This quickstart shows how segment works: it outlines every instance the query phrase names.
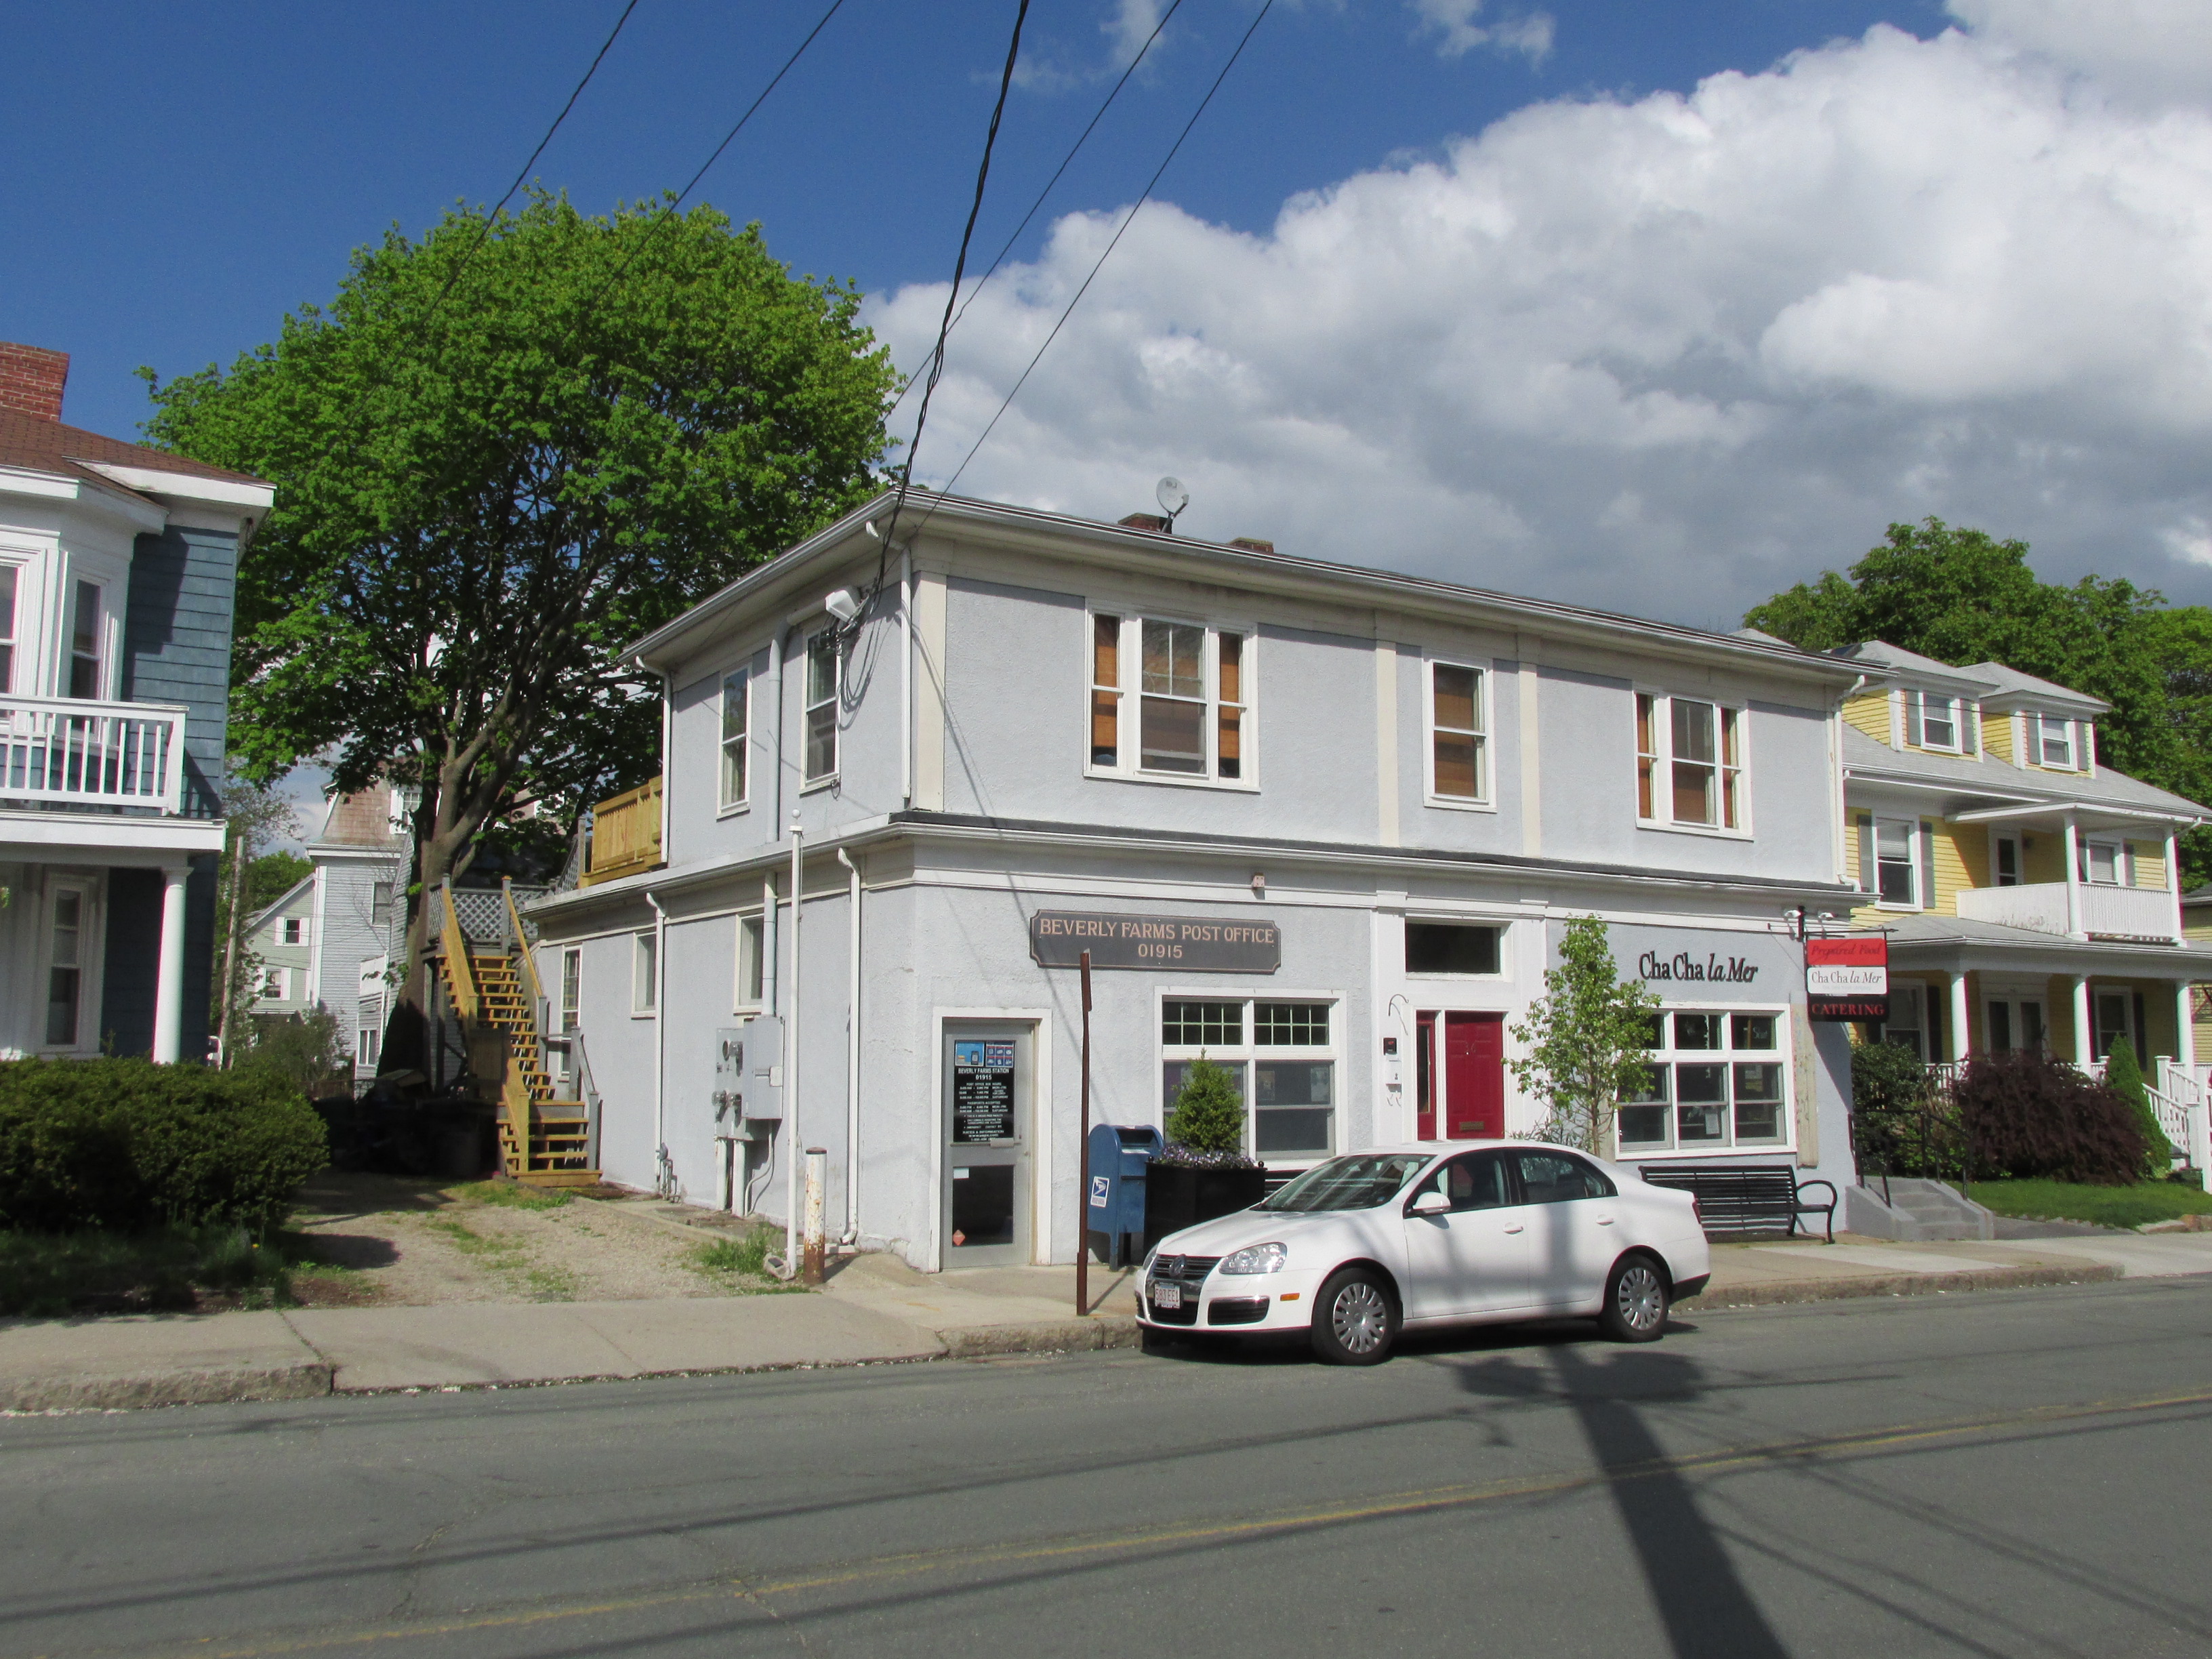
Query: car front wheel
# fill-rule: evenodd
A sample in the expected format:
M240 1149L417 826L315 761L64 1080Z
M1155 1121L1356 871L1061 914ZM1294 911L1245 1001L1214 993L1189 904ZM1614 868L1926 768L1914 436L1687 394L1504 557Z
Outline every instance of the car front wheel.
M1638 1342L1657 1340L1663 1334L1670 1300L1665 1274L1650 1256L1639 1253L1626 1255L1614 1265L1607 1281L1603 1308L1598 1319L1601 1331L1613 1340Z
M1326 1280L1316 1299L1310 1340L1315 1354L1327 1363L1351 1365L1375 1365L1388 1358L1397 1334L1399 1319L1395 1301L1386 1281L1372 1269L1353 1266L1340 1270Z

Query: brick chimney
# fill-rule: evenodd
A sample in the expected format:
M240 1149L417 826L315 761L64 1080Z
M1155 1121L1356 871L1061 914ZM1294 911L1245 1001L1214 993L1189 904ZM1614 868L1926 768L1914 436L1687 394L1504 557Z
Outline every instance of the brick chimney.
M0 407L57 422L60 420L70 359L68 354L18 343L0 342Z

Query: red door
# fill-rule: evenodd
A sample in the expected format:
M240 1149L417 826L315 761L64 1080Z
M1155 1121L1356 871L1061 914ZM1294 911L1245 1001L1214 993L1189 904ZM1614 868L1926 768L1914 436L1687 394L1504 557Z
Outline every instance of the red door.
M1417 1014L1415 1044L1417 1095L1416 1139L1425 1142L1437 1139L1436 1126L1437 1068L1435 1065L1436 1015L1431 1012Z
M1453 1012L1443 1014L1444 1139L1486 1139L1503 1137L1504 1101L1504 1015Z

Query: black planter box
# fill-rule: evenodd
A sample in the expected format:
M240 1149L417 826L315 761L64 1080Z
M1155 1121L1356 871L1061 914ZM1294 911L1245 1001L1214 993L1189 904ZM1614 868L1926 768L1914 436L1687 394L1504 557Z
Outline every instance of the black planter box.
M1146 1178L1145 1249L1147 1253L1161 1238L1190 1226L1251 1207L1266 1196L1266 1168L1246 1169L1180 1167L1153 1162L1147 1168Z

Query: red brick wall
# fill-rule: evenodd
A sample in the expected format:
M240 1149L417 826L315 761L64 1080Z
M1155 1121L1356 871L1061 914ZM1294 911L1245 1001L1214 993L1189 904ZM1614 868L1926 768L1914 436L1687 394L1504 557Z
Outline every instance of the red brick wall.
M0 342L0 407L57 421L60 420L70 359L68 354L21 344Z

